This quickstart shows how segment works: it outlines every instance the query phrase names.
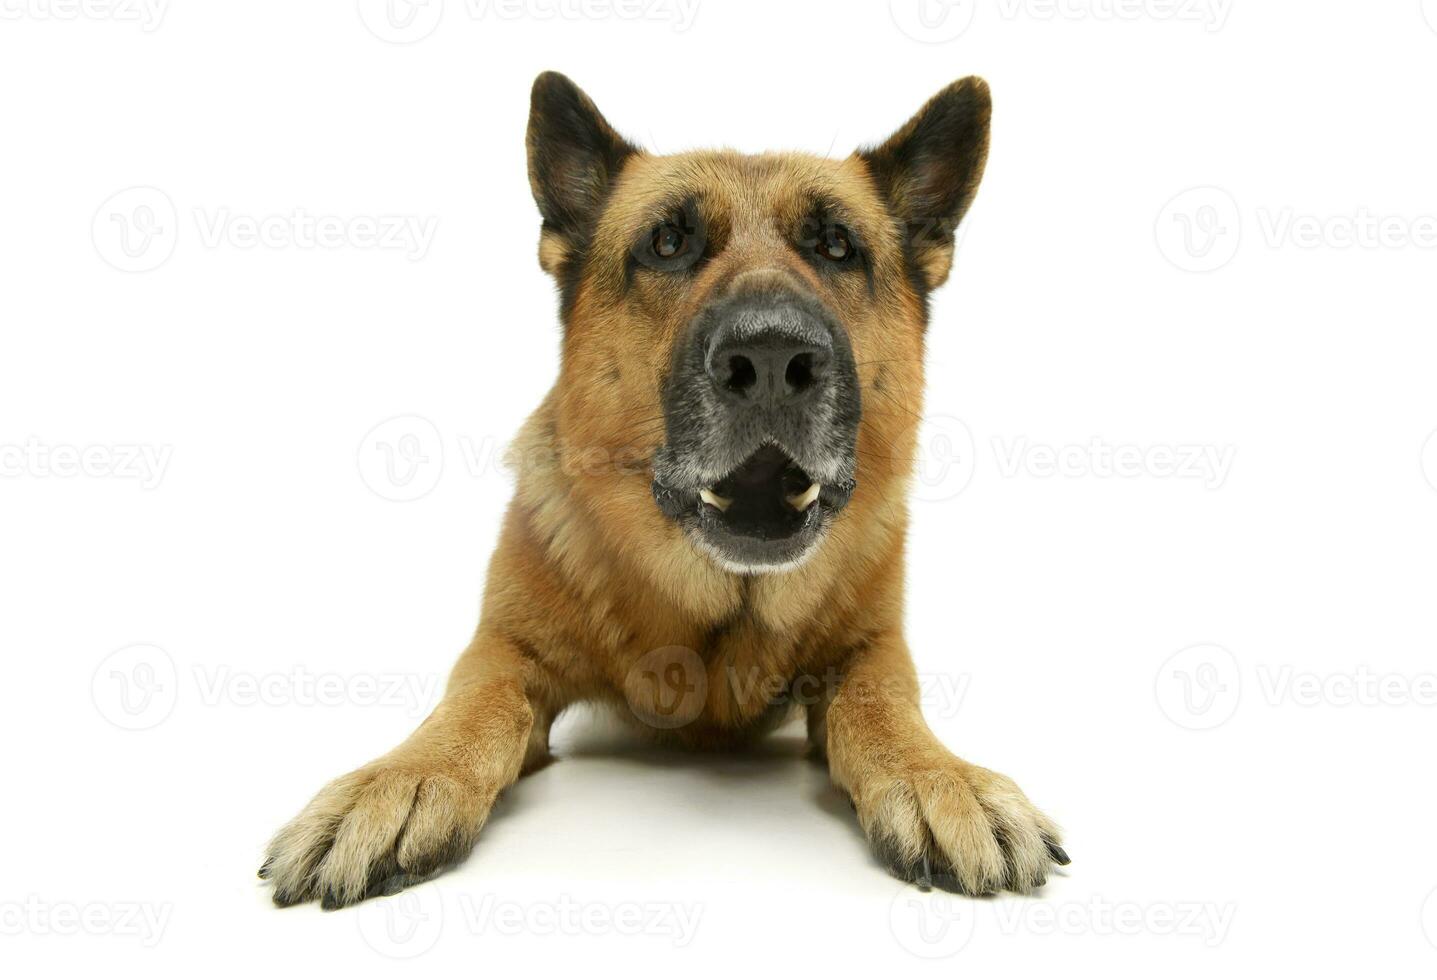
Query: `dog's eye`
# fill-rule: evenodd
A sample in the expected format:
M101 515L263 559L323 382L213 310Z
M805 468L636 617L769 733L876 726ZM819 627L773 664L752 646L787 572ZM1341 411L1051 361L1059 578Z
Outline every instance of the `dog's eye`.
M662 259L673 259L683 254L688 247L688 237L684 230L672 223L665 223L654 230L651 242L652 249L655 255Z
M816 244L816 249L820 255L831 261L838 262L845 261L853 255L854 250L847 229L840 225L829 224L822 227L819 231Z

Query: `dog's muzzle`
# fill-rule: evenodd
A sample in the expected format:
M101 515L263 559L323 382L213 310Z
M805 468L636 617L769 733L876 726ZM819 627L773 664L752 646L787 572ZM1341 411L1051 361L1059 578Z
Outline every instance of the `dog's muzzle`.
M740 292L708 306L685 330L676 345L664 393L666 441L655 458L654 496L662 511L693 535L701 548L728 570L748 573L790 567L806 558L853 491L860 394L851 348L842 325L815 300L792 287L769 285Z

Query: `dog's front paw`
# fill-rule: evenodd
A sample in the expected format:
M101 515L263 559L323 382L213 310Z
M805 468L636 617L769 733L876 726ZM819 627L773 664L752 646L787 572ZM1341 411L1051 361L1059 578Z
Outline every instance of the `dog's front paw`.
M468 855L497 793L428 764L382 759L329 783L271 842L259 874L273 884L272 900L282 907L318 898L324 908L335 909L422 882Z
M945 753L940 758L931 757L869 781L853 801L861 824L878 857L894 875L925 887L933 886L970 895L985 895L1001 890L1028 891L1045 883L1051 864L1068 864L1057 826L1032 804L1014 782L1006 776L966 763Z

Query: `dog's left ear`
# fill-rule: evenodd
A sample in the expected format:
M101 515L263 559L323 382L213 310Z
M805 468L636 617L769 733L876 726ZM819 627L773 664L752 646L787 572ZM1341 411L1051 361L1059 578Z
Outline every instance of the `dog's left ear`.
M568 78L557 72L543 72L534 81L526 141L531 188L543 220L540 248L540 264L547 272L557 275L567 259L584 247L611 184L620 171L626 158L637 151L608 124L591 99Z
M952 264L955 232L974 197L983 174L988 150L992 99L986 81L972 75L951 84L929 100L917 114L880 146L859 151L906 237L911 254L924 284L930 291L946 281Z

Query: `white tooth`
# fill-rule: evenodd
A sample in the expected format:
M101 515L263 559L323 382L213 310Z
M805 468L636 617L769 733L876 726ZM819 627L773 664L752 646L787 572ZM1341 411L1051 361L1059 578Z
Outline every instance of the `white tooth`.
M707 489L701 489L698 494L703 502L712 506L721 511L726 511L732 502L731 498L722 497Z
M821 489L821 483L813 482L807 490L800 494L787 497L787 502L796 510L801 512L807 509L818 497Z

